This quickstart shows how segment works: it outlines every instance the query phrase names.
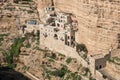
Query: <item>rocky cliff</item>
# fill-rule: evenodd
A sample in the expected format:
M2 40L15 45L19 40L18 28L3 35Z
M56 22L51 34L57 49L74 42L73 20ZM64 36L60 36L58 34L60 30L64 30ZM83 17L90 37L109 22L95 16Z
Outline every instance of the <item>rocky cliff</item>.
M39 0L38 3L38 9L40 13L40 16L41 18L44 17L44 8L48 6L51 6L53 3L53 1L56 8L56 11L63 12L72 13L74 18L78 21L78 29L79 29L76 35L77 42L82 43L84 43L87 47L90 54L107 53L108 53L109 49L116 49L120 43L118 41L118 35L120 32L120 5L120 1L118 0Z

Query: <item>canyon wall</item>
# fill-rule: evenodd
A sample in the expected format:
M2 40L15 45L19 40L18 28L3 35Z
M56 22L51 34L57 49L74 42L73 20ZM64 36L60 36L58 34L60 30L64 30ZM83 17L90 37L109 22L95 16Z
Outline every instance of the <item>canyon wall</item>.
M37 0L36 2L38 9L40 19L44 18L45 15L44 10L46 7L51 6L52 2L51 0Z
M89 53L90 54L107 53L108 53L109 49L114 49L118 48L118 44L120 44L118 41L118 35L120 32L120 1L118 0L38 0L38 10L40 14L40 18L43 18L44 16L44 8L48 6L51 6L52 2L53 1L56 8L56 11L61 12L63 12L72 13L72 17L76 19L78 22L78 30L76 34L76 36L77 42L82 43L83 43L87 46Z

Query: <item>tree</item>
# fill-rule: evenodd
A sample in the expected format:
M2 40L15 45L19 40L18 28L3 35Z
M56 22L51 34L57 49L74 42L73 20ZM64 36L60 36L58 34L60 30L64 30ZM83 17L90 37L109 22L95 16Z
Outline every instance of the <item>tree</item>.
M85 45L86 44L77 44L76 49L77 52L85 51L84 52L88 53L88 51Z

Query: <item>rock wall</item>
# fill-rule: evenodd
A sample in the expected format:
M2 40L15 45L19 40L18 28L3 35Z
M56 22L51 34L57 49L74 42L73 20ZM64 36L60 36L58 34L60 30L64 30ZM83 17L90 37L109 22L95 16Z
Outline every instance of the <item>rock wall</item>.
M56 6L57 11L61 12L65 12L72 13L74 18L76 18L77 19L79 24L78 29L79 29L76 35L77 42L86 44L87 47L90 54L107 53L108 53L109 49L113 48L117 48L118 44L117 36L120 31L120 14L119 10L120 6L120 1L118 0L54 0L55 8ZM44 11L43 11L45 7L50 6L51 6L52 2L52 0L39 0L38 5L38 7L40 14L41 19L43 16L44 18Z
M51 6L52 2L51 0L38 0L36 1L37 5L39 14L40 19L44 18L45 14L44 13L44 8L49 7L47 6Z

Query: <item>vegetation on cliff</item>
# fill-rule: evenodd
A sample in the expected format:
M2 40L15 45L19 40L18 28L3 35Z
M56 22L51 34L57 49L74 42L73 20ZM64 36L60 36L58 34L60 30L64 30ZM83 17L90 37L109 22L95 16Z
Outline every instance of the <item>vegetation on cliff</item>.
M6 50L2 49L0 49L1 50L3 55L4 55L5 59L5 60L7 63L9 68L14 68L15 66L14 61L15 63L14 59L18 57L20 53L20 49L22 45L26 38L24 37L22 38L16 38L15 37L14 42L11 46L11 49L7 52Z

